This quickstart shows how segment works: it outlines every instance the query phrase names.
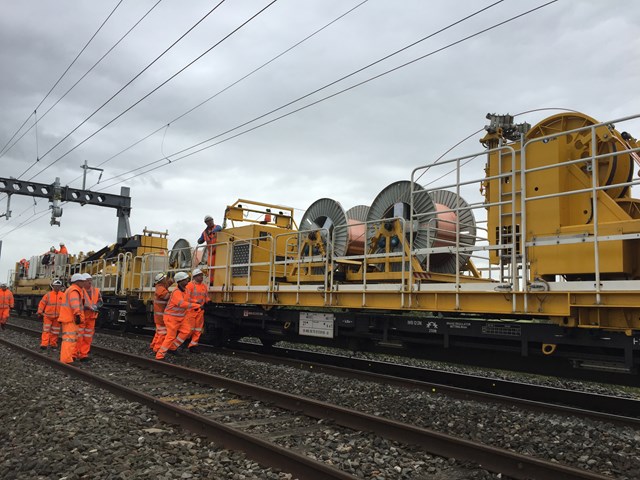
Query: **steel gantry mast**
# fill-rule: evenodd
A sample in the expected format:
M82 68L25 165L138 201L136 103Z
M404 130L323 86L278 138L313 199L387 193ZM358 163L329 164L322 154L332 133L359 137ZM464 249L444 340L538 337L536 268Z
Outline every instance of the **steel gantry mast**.
M63 210L61 204L65 202L70 202L100 206L116 209L118 218L117 241L121 242L131 236L129 220L131 209L130 187L121 187L120 195L116 195L102 192L96 192L89 190L73 188L68 186L61 186L59 177L51 184L44 184L10 178L0 178L0 193L7 193L7 208L6 213L0 215L9 219L11 215L10 206L11 195L21 195L48 199L51 203L50 207L51 211L50 225L60 225L58 218L62 217Z

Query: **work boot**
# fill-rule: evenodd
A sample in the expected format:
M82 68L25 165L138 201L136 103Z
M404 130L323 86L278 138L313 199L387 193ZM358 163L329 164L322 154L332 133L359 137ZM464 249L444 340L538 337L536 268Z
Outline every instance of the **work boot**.
M3 329L1 330L5 330L6 326L3 322L1 325L0 323L1 328Z
M194 354L199 354L201 353L198 347L199 346L193 346L188 348L189 353Z
M47 346L41 345L40 348L42 350L46 350L47 348Z
M79 358L80 363L81 362L85 362L90 361L90 358L88 357L81 357L83 358Z
M167 353L171 355L177 356L181 356L183 355L182 352L181 352L176 349L177 350L168 350Z

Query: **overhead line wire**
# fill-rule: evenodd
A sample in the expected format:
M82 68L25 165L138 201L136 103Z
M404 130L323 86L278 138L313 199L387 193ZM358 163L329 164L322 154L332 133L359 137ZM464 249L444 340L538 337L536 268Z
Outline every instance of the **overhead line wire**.
M220 0L220 2L216 5L177 39L150 63L146 66L114 94L105 102L60 140L43 155L43 158L68 138L79 128L89 120L139 77L154 64L203 21L221 5L227 0ZM76 147L54 161L29 180L43 172L62 158L79 146L77 144Z
M42 173L86 142L101 131L121 117L155 92L203 57L220 44L258 16L279 0L272 0L269 4L265 6L243 23L185 66L133 104L97 130L64 154L56 159L35 175L30 180ZM79 125L56 145L58 145L67 138L94 115L97 111ZM225 1L221 0L214 10ZM47 152L48 154L55 146Z
M87 141L93 136L124 114L165 84L201 58L221 43L239 30L276 2L278 0L273 0L267 5L223 38L172 76L123 112L90 136L50 164L27 181L30 181L68 154ZM133 81L183 38L222 4L227 0L222 0L188 30L141 72L128 83ZM48 151L47 154L74 132L73 131ZM108 101L113 98L129 84L127 84ZM97 112L97 110L83 122L84 123ZM81 123L74 130L74 131L82 125Z
M34 110L34 114L43 103L78 59L101 30L118 8L124 0L120 0L114 8L96 31L87 42L81 50L70 64L50 89ZM6 146L11 142L29 120L33 114L30 114L17 131L13 135L0 151L0 157L4 155Z
M428 53L341 90L279 116L245 130L212 144L171 160L171 164L185 158L272 123L346 92L412 64L494 29L557 2L558 0L551 1L488 27ZM179 155L241 128L279 110L326 88L341 80L338 80L271 111L208 139L169 155L169 157ZM137 168L103 181L104 182L116 179L128 174L164 161L164 157ZM130 180L144 173L148 173L165 165L162 164L122 181ZM120 181L105 187L100 191L123 182ZM380 62L376 61L372 65ZM348 78L351 74L344 77ZM360 69L356 72L364 70Z
M246 130L208 146L180 157L171 161L172 163L195 154L262 127L312 106L374 80L409 65L482 34L557 2L559 0L551 0L551 1L529 10L486 28L424 55L374 76L368 79L341 90L309 104L275 118ZM150 168L152 169L139 173L128 178L103 187L99 191L103 191L114 186L160 168L167 165L169 163ZM165 159L163 158L137 168L107 180L111 180L119 178L127 174L155 164ZM21 227L19 226L2 236L2 238ZM174 155L187 151L189 148L176 153ZM204 142L202 142L196 145L200 145Z
M160 131L166 128L167 124L172 124L186 116L205 104L244 80L272 63L276 60L308 40L338 21L370 0L364 0L359 3L320 28L305 37L253 70L193 107L154 131L98 164L99 168L118 156L136 146ZM77 180L82 177L76 177L72 182Z
M163 0L157 0L157 2L121 37L117 41L107 52L103 54L97 62L96 62L51 106L45 112L39 119L36 119L35 123L28 129L10 146L0 156L1 157L12 149L32 128L37 127L38 120L40 121L61 101L99 64L149 15ZM33 165L19 176L16 178L19 178L34 166Z

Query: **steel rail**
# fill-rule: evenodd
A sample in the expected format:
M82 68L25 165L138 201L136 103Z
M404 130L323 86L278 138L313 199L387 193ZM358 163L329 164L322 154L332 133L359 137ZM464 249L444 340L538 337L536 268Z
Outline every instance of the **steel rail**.
M301 412L313 418L329 419L342 426L360 431L365 431L406 444L418 445L431 454L472 462L487 470L508 475L516 479L571 480L603 480L609 478L592 472L547 461L426 429L300 396L294 395L212 374L101 347L91 346L95 352L114 358L151 369L193 380L197 382L227 389L237 394L249 396L288 409ZM198 430L206 418L196 414L196 419L189 422L188 428L196 428L196 432L206 434L207 430ZM153 406L160 401L152 397L130 390L135 395L142 395ZM86 374L83 370L56 362L65 368L81 371ZM36 357L47 358L36 352L30 351ZM228 435L226 430L235 431L229 427L224 427L223 434ZM119 385L109 382L112 388L119 389ZM354 478L352 477L323 477L327 478ZM211 421L216 427L221 425ZM286 471L294 471L289 466ZM303 478L320 478L308 476Z
M293 474L303 479L318 480L357 480L357 477L301 454L295 452L215 421L186 409L174 405L154 397L103 378L78 367L66 364L35 351L0 338L0 344L13 348L21 353L48 364L62 371L131 401L141 404L154 410L160 419L168 423L176 424L208 439L225 448L245 452L247 456L259 463Z
M555 405L559 408L570 407L592 413L594 419L598 419L599 414L605 415L600 420L615 421L616 416L622 419L629 418L629 425L636 424L635 420L640 420L640 400L629 398L553 387L460 373L365 359L360 359L338 355L332 355L289 348L272 347L270 351L276 358L284 358L292 364L304 362L323 364L323 367L337 367L375 374L385 375L397 379L407 379L441 386L445 388L460 387L477 392L490 393L524 402L529 401ZM248 345L238 350L258 353L265 347ZM222 352L229 349L215 348L211 351Z

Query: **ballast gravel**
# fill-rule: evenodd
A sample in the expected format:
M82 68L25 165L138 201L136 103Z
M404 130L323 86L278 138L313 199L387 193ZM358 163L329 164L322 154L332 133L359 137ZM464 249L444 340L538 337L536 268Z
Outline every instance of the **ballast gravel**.
M277 472L259 465L239 453L219 448L209 441L159 421L155 413L145 407L129 402L22 355L4 346L0 346L0 363L2 367L2 379L0 383L0 476L3 480L32 480L45 479L68 480L91 479L121 480L144 479L164 480L183 479L230 479L235 480L292 479L290 474Z
M443 394L416 389L406 389L375 383L358 381L325 375L280 365L274 365L213 354L190 355L185 353L182 357L172 357L170 361L212 373L321 400L471 440L610 476L622 480L637 480L640 476L640 430L574 417L545 414L503 405L456 399ZM142 355L149 355L147 342L102 335L97 342L103 346Z
M402 389L374 383L357 381L280 366L211 354L185 355L181 357L172 357L169 361L225 376L311 397L465 438L607 475L622 480L640 478L640 455L637 446L640 441L640 432L633 429L572 417L543 414L506 406L450 398L437 392L428 392L417 389ZM398 464L397 475L381 475L373 476L369 475L362 478L507 478L470 468L469 475L453 476L451 471L446 474L439 465L430 463L424 466L425 476L414 476ZM95 344L151 357L147 341L96 334ZM389 459L390 445L384 445L372 456L374 461L384 462ZM349 445L333 445L331 455L348 454Z

